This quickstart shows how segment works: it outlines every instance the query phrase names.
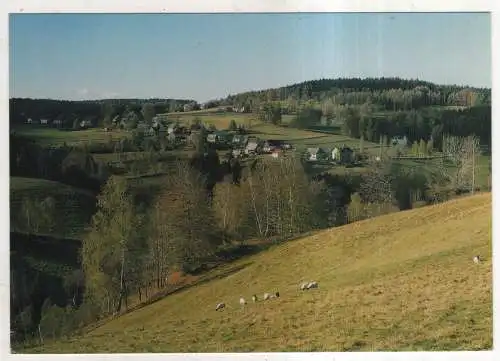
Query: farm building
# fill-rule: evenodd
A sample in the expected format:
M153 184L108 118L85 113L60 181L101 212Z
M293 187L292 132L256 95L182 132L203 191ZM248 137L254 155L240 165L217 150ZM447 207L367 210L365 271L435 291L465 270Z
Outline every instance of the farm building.
M28 118L26 122L28 124L32 124L33 122L31 118Z
M306 159L313 162L317 161L328 160L329 156L327 152L323 149L319 147L314 147L316 148L308 148L306 152Z
M41 119L40 122L40 124L45 125L49 124L48 123L48 119Z

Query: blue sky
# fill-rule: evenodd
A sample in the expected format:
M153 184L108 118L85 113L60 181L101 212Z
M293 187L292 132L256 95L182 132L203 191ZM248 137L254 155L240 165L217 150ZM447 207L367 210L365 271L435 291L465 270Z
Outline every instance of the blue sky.
M491 26L489 14L458 13L424 14L297 14L18 14L10 16L9 29L10 97L23 97L71 99L93 99L107 97L129 98L133 97L188 98L204 101L248 90L265 89L318 78L395 76L406 78L417 78L443 84L456 84L491 87Z

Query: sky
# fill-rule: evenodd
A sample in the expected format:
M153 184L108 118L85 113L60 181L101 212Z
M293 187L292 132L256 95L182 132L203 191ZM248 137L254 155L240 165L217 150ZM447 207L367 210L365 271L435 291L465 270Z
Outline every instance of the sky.
M325 13L314 14L296 13L292 14L11 14L9 21L9 81L10 97L48 98L73 100L109 98L171 98L194 99L201 102L241 92L282 86L307 80L344 77L397 77L427 80L435 83L491 87L491 16L486 13Z

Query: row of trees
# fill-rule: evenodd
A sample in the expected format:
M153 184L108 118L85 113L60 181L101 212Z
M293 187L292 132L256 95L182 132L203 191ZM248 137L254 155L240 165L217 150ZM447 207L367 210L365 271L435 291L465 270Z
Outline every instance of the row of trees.
M354 78L344 79L324 79L304 82L283 87L259 91L253 91L229 96L222 101L224 104L249 107L255 111L262 103L278 101L284 102L289 112L295 112L299 104L310 100L321 102L323 106L327 107L332 104L339 104L360 105L369 100L383 109L392 111L416 109L434 105L442 106L446 105L467 106L472 106L484 104L491 104L491 89L481 89L462 86L452 86L438 85L428 82L416 80L407 80L396 78L368 78L364 79Z
M184 105L193 102L192 100L174 99L117 99L82 101L70 101L46 99L16 98L9 99L10 115L10 124L12 125L25 123L29 117L36 120L43 119L47 119L51 120L58 119L62 120L67 128L72 127L74 120L90 120L94 126L102 126L111 120L114 116L122 114L127 111L132 111L142 113L145 108L151 110L144 112L146 120L153 109L156 114L165 113L175 111L182 111Z

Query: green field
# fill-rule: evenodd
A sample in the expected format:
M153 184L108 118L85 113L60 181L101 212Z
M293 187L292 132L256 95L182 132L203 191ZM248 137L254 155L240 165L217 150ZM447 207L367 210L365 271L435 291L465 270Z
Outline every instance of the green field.
M28 137L34 140L38 143L44 146L60 146L65 143L68 145L81 145L87 143L106 143L112 140L118 140L124 138L130 137L132 133L117 129L110 132L105 132L102 128L97 128L75 131L64 131L53 128L44 128L33 126L22 126L15 130L17 134Z
M248 128L260 123L254 114L248 113L241 113L223 112L200 110L200 111L172 113L168 113L168 119L178 121L185 124L190 124L191 121L197 118L201 120L204 125L213 125L220 130L228 129L230 124L231 120L235 120L237 125L243 125Z
M95 209L95 196L89 192L57 182L41 179L17 177L10 177L10 196L11 230L17 230L22 231L21 226L22 220L22 208L23 199L28 199L40 202L47 197L52 197L55 201L55 212L53 219L57 220L57 228L53 231L47 234L64 238L71 238L80 239Z
M273 247L259 254L242 259L213 272L226 275L218 279L196 285L111 321L82 336L75 336L23 352L64 353L150 352L253 352L310 351L480 350L492 348L492 282L491 193L484 193L437 205L388 215L316 233L304 238ZM280 298L240 306L238 301L241 296L249 300L251 295L280 290ZM319 289L304 292L299 290L299 283L312 280L319 282ZM473 264L472 257L479 253L484 259L483 263ZM216 302L226 302L226 308L219 312L215 311Z

